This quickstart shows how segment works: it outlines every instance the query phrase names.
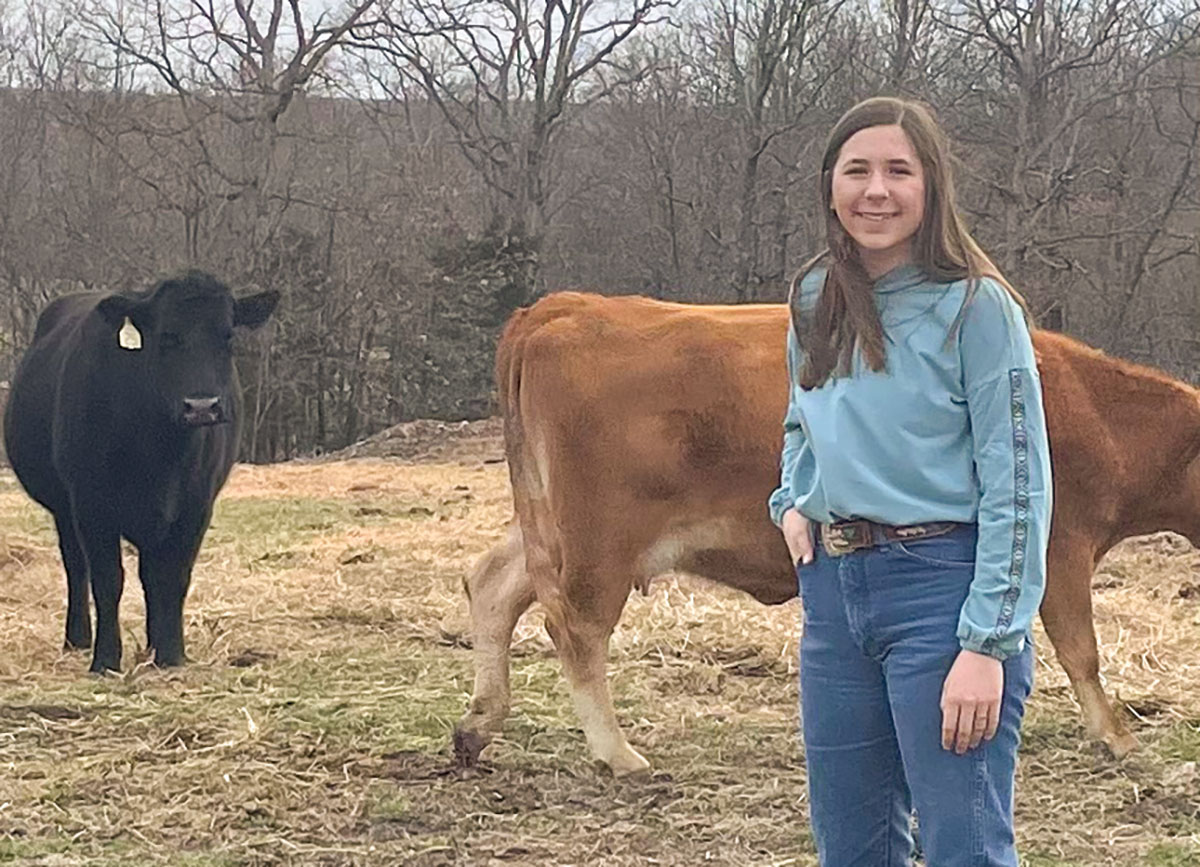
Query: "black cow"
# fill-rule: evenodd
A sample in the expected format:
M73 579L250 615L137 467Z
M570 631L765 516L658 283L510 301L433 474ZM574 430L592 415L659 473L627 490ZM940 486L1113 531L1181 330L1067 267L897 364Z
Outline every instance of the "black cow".
M235 325L256 328L269 318L280 296L274 290L235 300L228 287L207 273L189 270L141 292L69 295L55 300L40 315L32 342L13 379L3 430L10 463L27 493L53 513L68 582L67 647L86 648L93 644L87 594L89 579L96 608L96 636L91 671L118 670L122 653L117 614L124 581L119 540L124 536L139 549L139 576L145 594L148 644L158 665L178 665L185 661L182 612L195 558L211 517L213 501L235 461L242 401L231 354Z

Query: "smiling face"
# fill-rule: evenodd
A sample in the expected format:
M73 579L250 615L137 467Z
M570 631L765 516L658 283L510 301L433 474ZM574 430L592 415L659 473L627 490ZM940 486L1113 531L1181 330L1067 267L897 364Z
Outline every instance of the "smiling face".
M841 147L832 174L832 206L840 223L857 247L862 263L871 277L876 278L896 267L913 261L913 241L924 217L925 207L925 180L922 165L907 134L898 124L869 126L850 136Z

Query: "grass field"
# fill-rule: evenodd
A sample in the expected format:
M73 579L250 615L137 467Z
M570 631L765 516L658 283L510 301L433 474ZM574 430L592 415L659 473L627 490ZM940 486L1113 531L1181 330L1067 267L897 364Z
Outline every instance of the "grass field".
M145 663L142 597L131 563L123 608L124 672L104 677L87 675L88 655L61 652L66 593L51 522L5 473L0 484L0 863L66 865L404 864L409 865L810 865L815 863L807 830L803 764L795 735L797 606L765 607L730 591L687 580L663 581L648 598L633 596L613 643L611 676L619 714L632 741L655 765L650 777L619 781L591 762L535 606L518 628L514 654L514 713L479 770L456 771L448 747L451 728L464 709L472 684L461 576L500 535L511 510L504 466L417 465L365 460L238 468L220 500L185 611L189 666L163 673ZM1076 707L1044 637L1018 784L1018 831L1027 865L1200 865L1200 552L1166 534L1126 543L1105 561L1096 580L1097 615L1109 688L1131 711L1144 749L1120 764L1084 741Z

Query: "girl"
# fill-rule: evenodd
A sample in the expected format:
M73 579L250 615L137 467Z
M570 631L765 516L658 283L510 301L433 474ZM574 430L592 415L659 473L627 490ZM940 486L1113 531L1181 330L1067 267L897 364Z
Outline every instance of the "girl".
M834 126L822 161L821 188L829 246L793 282L788 350L791 394L785 422L781 482L768 503L797 566L805 620L801 649L801 710L815 843L824 867L897 867L911 863L910 817L915 806L928 867L1017 865L1013 828L1013 784L1021 718L1032 681L1031 621L1042 599L1051 504L1051 472L1040 385L1023 301L967 232L956 207L946 140L930 113L918 103L877 97L856 105Z

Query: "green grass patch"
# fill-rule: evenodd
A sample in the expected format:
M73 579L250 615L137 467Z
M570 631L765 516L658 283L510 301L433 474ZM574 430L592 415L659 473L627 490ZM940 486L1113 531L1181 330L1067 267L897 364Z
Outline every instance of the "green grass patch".
M84 840L58 835L28 839L22 837L4 836L0 830L0 863L61 865L67 867L87 865L87 867L125 867L131 863L130 857L138 853L140 848L140 841L122 836L106 839L93 837ZM216 867L234 862L222 861L190 862L171 856L170 863L200 867Z
M231 853L205 852L197 851L195 852L179 852L171 854L171 862L182 867L238 867L247 863L245 855L235 855Z
M308 537L328 531L340 525L351 526L362 520L353 514L353 503L342 500L252 498L224 498L218 500L206 540L206 545L239 544L251 543L260 548L279 547L279 543L286 542L289 546Z
M1076 750L1086 741L1082 729L1078 721L1068 716L1035 712L1029 714L1024 721L1021 730L1021 754L1027 756L1033 756L1042 752L1051 752L1059 750Z
M1168 842L1155 845L1147 854L1144 861L1145 867L1200 867L1200 848L1189 844Z
M411 817L413 813L413 807L411 799L401 793L396 792L385 789L381 792L377 792L369 808L369 815L373 821L381 821L402 822Z
M0 836L0 863L21 860L40 860L48 856L63 854L73 848L73 843L69 838L53 837L41 837L34 839L25 839L23 830L20 837Z
M1166 758L1181 762L1200 762L1200 720L1189 720L1174 725L1169 733L1160 740L1157 748L1158 752Z

